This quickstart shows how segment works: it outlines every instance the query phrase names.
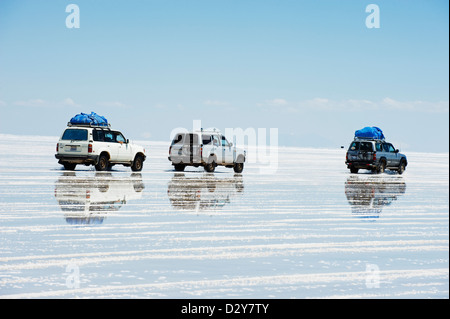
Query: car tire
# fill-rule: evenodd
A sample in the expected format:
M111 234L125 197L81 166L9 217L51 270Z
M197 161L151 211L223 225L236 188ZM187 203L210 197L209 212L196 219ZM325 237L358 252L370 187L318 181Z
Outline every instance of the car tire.
M211 173L215 171L216 166L215 159L214 157L210 157L208 161L209 162L204 165L204 170L207 172Z
M186 165L180 164L176 164L174 165L175 171L181 172L185 170Z
M235 173L242 173L242 172L244 168L244 163L235 163L233 167Z
M100 156L98 162L95 166L95 169L98 171L106 171L108 168L109 167L109 163L108 156L107 156L103 154L101 155Z
M132 165L131 168L132 171L141 171L143 168L143 163L144 161L142 156L141 155L137 155L134 160Z
M403 174L404 170L405 172L406 166L406 162L403 160L401 160L398 170L398 174L401 174L399 175Z
M63 164L65 170L75 170L75 169L77 165L78 164L70 163L67 163Z
M376 172L380 173L384 173L386 168L386 162L385 160L381 160L380 163L379 168L378 166L378 171Z

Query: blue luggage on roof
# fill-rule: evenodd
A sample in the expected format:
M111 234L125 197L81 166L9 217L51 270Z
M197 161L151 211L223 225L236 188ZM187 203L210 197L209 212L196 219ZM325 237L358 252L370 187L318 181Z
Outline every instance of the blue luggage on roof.
M364 127L363 129L355 131L355 138L372 139L378 139L382 140L385 139L384 135L381 129L377 127Z
M69 124L74 125L82 125L99 126L103 126L107 127L109 126L108 122L106 118L95 113L96 112L92 112L89 114L85 113L81 113L76 115L70 120Z

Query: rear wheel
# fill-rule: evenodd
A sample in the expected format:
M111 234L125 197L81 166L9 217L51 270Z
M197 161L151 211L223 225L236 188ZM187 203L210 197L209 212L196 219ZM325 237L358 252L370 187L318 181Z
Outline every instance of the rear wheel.
M96 170L99 171L104 171L108 169L109 165L109 161L107 156L103 154L101 155L100 156L98 162L95 166Z
M354 167L351 167L350 170L350 172L355 174L358 173L359 169Z
M378 170L378 173L384 173L386 168L386 161L384 160L383 159L380 163Z
M210 157L208 161L209 162L205 164L204 168L206 172L210 172L211 173L215 171L216 163L215 164L215 159L214 157Z
M176 171L184 171L186 166L182 164L175 164L174 167Z
M67 170L75 170L77 164L71 163L67 163L63 164L63 165L66 171Z

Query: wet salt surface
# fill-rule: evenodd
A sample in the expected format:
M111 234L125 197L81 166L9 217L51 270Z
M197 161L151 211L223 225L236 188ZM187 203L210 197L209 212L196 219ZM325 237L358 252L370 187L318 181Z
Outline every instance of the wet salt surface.
M265 174L257 164L247 164L242 175L235 175L231 169L220 168L213 174L204 174L203 169L187 168L185 173L175 173L167 159L167 144L144 142L148 158L141 173L133 174L129 168L117 165L108 173L97 173L92 167L78 166L75 172L65 172L54 157L57 138L1 135L0 150L0 295L4 298L449 298L449 288L449 181L448 154L407 153L409 165L403 175L388 173L377 175L366 173L350 174L344 165L345 150L279 148L277 174Z

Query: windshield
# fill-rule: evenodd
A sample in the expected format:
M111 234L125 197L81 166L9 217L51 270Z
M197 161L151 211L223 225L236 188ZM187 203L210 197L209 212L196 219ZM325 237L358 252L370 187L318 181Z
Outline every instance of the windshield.
M84 141L88 139L88 131L83 129L66 129L61 139L64 140L77 140Z

